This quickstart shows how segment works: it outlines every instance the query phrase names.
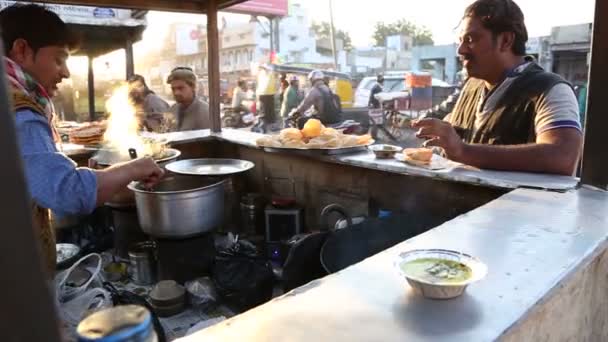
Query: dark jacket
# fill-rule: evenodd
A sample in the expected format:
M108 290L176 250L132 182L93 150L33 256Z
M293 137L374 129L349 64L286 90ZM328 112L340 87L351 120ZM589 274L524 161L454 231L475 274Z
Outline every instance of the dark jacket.
M465 83L459 99L450 115L449 120L463 140L468 143L503 145L510 145L532 143L536 141L535 123L536 111L536 104L541 97L546 95L554 86L560 83L568 83L564 79L555 74L545 71L535 63L532 63L514 80L498 103L494 111L485 115L489 115L480 127L475 128L476 115L480 102L483 98L485 85L482 80L471 78Z

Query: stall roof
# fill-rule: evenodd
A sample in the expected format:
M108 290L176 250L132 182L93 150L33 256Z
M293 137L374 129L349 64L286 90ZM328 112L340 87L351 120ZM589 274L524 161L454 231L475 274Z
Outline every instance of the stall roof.
M207 8L210 1L206 0L46 0L44 1L32 1L40 3L55 3L75 5L90 6L118 8L143 9L149 10L181 12L202 13L207 12ZM245 0L216 0L218 11L240 3L245 2Z

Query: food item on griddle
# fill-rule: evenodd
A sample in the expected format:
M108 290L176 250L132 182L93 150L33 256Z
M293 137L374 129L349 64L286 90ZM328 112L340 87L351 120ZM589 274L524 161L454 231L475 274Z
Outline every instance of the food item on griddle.
M69 141L72 143L86 145L93 145L100 144L103 140L103 136L105 132L107 127L106 122L91 122L82 125L79 127L71 129L68 134L69 136Z
M417 162L429 164L431 160L433 154L433 150L428 148L406 148L403 152L404 158L407 159Z

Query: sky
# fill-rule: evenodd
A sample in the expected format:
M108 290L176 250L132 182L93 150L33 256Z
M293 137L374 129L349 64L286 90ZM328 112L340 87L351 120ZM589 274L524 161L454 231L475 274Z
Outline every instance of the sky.
M375 0L371 1L355 0L332 0L333 5L335 26L340 29L349 32L355 46L365 47L373 43L371 39L375 22L381 21L388 23L404 18L414 23L428 27L432 32L437 44L442 44L455 42L457 37L455 29L466 6L470 4L473 0ZM556 26L593 22L593 17L595 0L518 0L517 3L522 9L526 18L526 23L531 37L549 34L551 27ZM153 45L166 30L166 25L157 25L171 21L204 22L204 16L173 13L151 12L148 16L149 23L156 23L156 27L150 26L144 37L142 47L146 48ZM290 0L294 3L298 3L308 11L311 20L318 21L329 21L329 0ZM227 21L247 20L241 15L227 15ZM366 4L361 6L352 6L356 3Z
M349 32L355 47L371 47L374 24L380 21L388 23L404 18L418 25L423 25L431 30L436 44L449 44L457 41L458 34L456 29L465 8L473 0L375 0L371 1L355 0L333 0L334 20L336 28ZM549 35L552 26L588 23L593 21L595 0L519 0L515 2L523 9L530 37ZM148 27L144 33L143 39L135 45L135 56L159 47L158 43L166 34L170 23L177 22L206 23L205 16L200 15L160 12L149 12L148 17ZM329 21L329 0L290 0L294 3L299 3L308 11L310 19L314 21ZM120 70L124 69L124 53L116 52L111 55L99 58L95 61L96 69L108 62L114 65L120 64ZM229 24L248 20L248 16L242 15L221 13L219 23L224 16ZM72 61L74 69L86 71L86 61L82 59Z
M473 0L375 0L371 1L351 0L333 0L335 26L349 32L355 46L365 46L370 45L374 24L379 21L390 23L403 18L420 25L424 25L432 31L436 44L445 44L455 42L458 34L455 30L465 9ZM549 35L552 26L566 25L593 22L595 0L515 0L523 12L526 19L526 24L530 37L545 35ZM314 13L318 16L318 20L329 20L329 6L327 0L306 0L301 2L302 6L309 9L309 13ZM361 6L353 6L354 2L365 4Z

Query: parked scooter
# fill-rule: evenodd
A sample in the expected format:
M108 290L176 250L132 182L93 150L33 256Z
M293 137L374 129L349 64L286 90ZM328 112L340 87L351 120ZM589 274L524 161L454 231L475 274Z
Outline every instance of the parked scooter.
M250 111L236 110L231 107L224 107L222 114L222 127L238 128L242 128L252 126L256 119L254 111Z

